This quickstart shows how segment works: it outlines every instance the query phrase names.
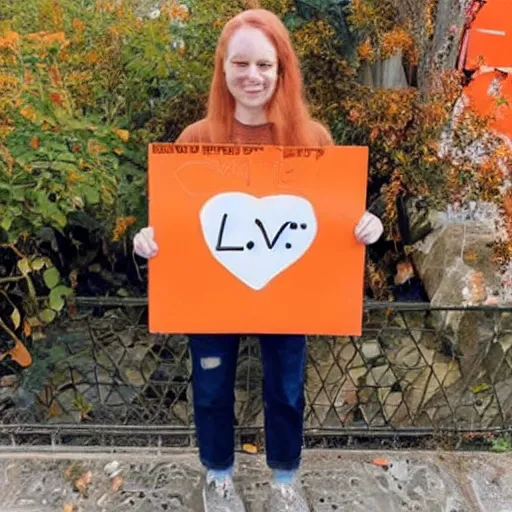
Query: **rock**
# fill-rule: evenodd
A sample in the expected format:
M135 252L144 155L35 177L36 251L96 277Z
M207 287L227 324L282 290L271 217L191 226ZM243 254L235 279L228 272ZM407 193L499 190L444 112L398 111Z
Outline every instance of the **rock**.
M121 464L117 461L113 461L105 465L104 470L105 474L110 478L113 478L118 475L122 472Z
M361 345L361 350L366 360L369 361L374 359L380 356L382 352L378 341L373 341L367 342L363 341Z
M350 364L356 355L357 350L354 344L349 341L345 343L338 353L340 362L344 365Z
M359 386L362 378L368 373L368 369L364 366L360 366L358 367L349 369L348 372L349 375L351 380L355 386Z
M493 262L493 244L497 238L496 228L493 223L496 219L490 217L480 221L471 220L453 223L444 221L422 241L415 245L412 254L414 264L433 305L452 306L483 304L488 297L500 294L501 284L500 268Z
M311 427L323 426L334 427L350 422L353 416L354 408L358 400L358 389L357 384L360 372L366 373L367 371L362 358L349 338L345 337L315 337L310 340L309 357L309 363L306 370L306 402L311 411L306 420L307 425ZM353 365L358 365L357 369L349 370ZM354 372L358 373L357 377Z
M399 392L390 392L385 395L384 399L382 400L384 413L385 417L388 422L392 422L396 413L399 411L399 408L405 408L406 406L404 399L403 394Z
M19 382L19 378L17 375L11 374L9 375L4 375L4 376L0 378L0 391L1 389L10 388L15 388Z
M5 375L0 378L0 412L2 409L2 404L8 403L12 399L14 398L17 392L19 381L19 376L11 374L13 375Z
M391 368L389 364L383 364L385 365L375 367L370 370L367 375L366 380L366 384L370 386L381 388L385 388L393 386L397 379Z

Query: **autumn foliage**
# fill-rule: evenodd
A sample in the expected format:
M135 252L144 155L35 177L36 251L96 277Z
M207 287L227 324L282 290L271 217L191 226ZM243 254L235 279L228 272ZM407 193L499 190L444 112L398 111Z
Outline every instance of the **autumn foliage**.
M216 41L226 20L245 7L268 7L282 17L289 29L301 63L312 114L329 125L338 144L361 144L370 146L369 206L378 204L387 230L383 249L372 254L368 266L371 284L367 293L378 298L392 298L393 269L408 249L401 233L397 205L402 197L419 196L437 208L453 200L465 202L475 197L502 202L498 190L505 186L511 151L505 142L488 131L488 122L465 111L453 120L453 109L461 94L464 77L453 70L437 74L427 94L414 86L414 70L423 57L412 22L401 18L391 1L354 0L350 3L325 0L307 3L289 0L230 1L212 0L162 0L154 10L142 9L136 0L28 0L11 2L0 18L0 250L9 264L0 268L0 295L6 299L0 308L3 332L13 339L26 338L61 313L72 294L143 295L145 280L131 254L130 235L146 222L146 145L151 141L174 140L184 127L204 115ZM401 51L411 86L401 89L375 89L361 84L361 69ZM481 141L492 151L487 159L476 161L465 149ZM425 38L432 37L432 2L424 2ZM511 256L511 245L503 242L497 249L503 263ZM510 217L510 192L502 206Z

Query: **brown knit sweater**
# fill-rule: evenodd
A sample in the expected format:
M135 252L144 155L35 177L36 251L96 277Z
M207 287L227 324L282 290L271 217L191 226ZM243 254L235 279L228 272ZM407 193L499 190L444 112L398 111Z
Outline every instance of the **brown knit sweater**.
M236 120L233 126L233 135L231 143L238 144L257 144L270 145L275 144L273 135L272 124L268 123L262 125L252 126L243 124ZM207 123L204 119L188 126L177 139L177 143L211 143ZM316 145L320 146L333 145L333 141L330 134L326 128L316 121L311 121L311 128L314 132L318 141Z

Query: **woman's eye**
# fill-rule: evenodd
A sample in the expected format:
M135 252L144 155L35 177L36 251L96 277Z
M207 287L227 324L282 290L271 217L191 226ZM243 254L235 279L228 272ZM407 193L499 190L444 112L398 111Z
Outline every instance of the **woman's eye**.
M267 69L271 67L271 64L269 63L261 63L258 65L262 68Z
M247 66L247 62L239 61L235 62L234 61L235 66L240 67L245 67Z

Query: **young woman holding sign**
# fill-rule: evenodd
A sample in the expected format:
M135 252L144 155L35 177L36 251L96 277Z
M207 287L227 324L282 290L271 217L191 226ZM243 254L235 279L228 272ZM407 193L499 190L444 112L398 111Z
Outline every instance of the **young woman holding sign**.
M256 9L242 12L227 23L218 42L214 72L206 118L186 128L177 141L185 143L224 143L305 146L333 145L331 135L321 124L311 119L303 97L303 87L299 66L286 29L277 16L265 10ZM232 474L234 459L234 391L239 335L194 335L189 337L193 371L194 410L201 461L206 469L206 481L203 492L205 511L210 512L240 512L244 510L243 502L233 485ZM274 474L266 510L274 512L306 512L309 508L300 487L297 471L300 465L303 435L304 391L304 373L306 358L306 337L294 335L265 335L260 337L264 379L264 402L267 462ZM366 211L355 228L355 237L360 243L371 244L378 240L383 230L381 220ZM152 227L146 227L135 235L134 251L143 258L155 257L158 249Z

